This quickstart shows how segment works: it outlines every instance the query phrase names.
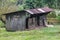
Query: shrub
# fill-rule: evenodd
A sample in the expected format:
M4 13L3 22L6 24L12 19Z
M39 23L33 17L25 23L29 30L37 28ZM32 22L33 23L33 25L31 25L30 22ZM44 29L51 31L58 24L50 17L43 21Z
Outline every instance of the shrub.
M5 26L3 22L0 20L0 28L3 28Z
M57 16L57 18L60 22L60 16Z
M58 24L60 24L60 16L57 16L56 19L58 20Z
M24 10L24 4L22 5L18 5L19 9L17 10Z
M51 13L47 15L49 19L50 18L56 18L56 13L55 12L51 12Z

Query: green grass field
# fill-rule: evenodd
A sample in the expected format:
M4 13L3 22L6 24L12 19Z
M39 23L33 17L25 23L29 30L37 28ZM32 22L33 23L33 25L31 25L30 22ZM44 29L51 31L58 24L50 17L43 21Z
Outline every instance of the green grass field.
M22 31L12 32L8 32L4 29L6 28L0 28L0 40L60 40L60 26L58 25L57 25L52 28L47 28L49 27L39 29L37 30L38 29L27 31Z

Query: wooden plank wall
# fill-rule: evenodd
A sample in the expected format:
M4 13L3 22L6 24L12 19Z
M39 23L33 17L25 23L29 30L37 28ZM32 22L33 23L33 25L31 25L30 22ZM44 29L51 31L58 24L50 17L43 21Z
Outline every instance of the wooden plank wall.
M6 24L6 29L9 30L25 30L26 28L25 24L26 24L25 20L26 22L26 15L22 13L21 14L19 13L15 13L17 14L12 14L5 16L7 17ZM17 17L14 17L15 16ZM19 17L18 18L18 16L19 16Z

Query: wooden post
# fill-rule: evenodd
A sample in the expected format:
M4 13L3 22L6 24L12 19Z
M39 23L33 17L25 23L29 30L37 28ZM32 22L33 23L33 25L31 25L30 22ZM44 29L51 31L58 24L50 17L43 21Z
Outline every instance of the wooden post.
M37 25L39 26L40 25L39 22L39 16L37 16Z
M47 25L47 23L46 14L45 16L44 14L43 18L42 22L43 20L43 24L46 28Z

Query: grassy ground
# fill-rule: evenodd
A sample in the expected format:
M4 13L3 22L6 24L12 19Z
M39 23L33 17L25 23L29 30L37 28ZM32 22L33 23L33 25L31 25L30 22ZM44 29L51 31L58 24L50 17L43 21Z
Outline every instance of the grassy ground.
M7 32L4 28L0 28L0 40L60 40L60 26L56 25L58 26L54 26L53 28L48 28L48 27L36 30L24 31L11 32Z

